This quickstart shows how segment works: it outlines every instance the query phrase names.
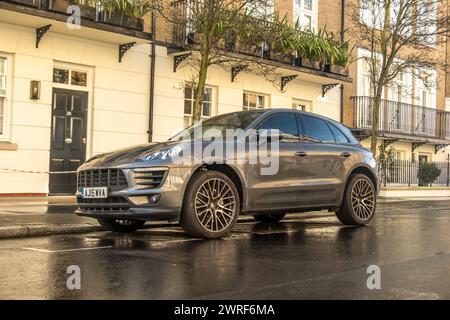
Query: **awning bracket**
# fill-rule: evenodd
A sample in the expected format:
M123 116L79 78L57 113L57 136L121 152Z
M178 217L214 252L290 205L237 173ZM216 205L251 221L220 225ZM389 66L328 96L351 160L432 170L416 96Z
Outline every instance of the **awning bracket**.
M322 97L325 97L328 92L340 84L338 83L331 83L333 84L328 84L322 85Z
M47 25L40 27L36 29L36 48L39 48L39 44L42 38L48 31L52 25L50 24L48 25Z
M187 53L185 54L174 56L174 61L173 72L176 72L181 63L188 58L191 54L192 53Z
M428 141L421 141L417 142L413 142L412 145L412 152L413 152L419 147L428 143Z
M287 84L297 78L297 75L293 75L289 76L283 77L281 79L281 91L283 92Z
M441 150L449 146L449 144L438 144L436 145L435 146L435 154L436 154Z
M235 65L237 66L233 66L231 70L231 82L234 82L236 79L237 75L248 68L248 65Z
M119 45L119 63L123 62L122 61L122 59L126 52L130 50L136 43L137 42L130 42L132 43L128 43Z

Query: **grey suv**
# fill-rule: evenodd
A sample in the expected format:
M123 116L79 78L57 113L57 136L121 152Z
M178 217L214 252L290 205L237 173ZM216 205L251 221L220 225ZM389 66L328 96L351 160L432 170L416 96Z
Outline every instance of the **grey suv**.
M371 152L363 148L353 136L348 128L330 119L301 111L278 109L274 110L247 111L221 115L204 121L187 129L165 142L136 146L93 157L79 168L77 197L79 205L78 215L96 218L106 229L116 232L132 232L140 228L148 220L162 220L179 221L188 234L206 238L222 237L230 232L240 214L252 215L260 222L278 222L288 213L322 210L334 211L341 222L347 225L366 225L374 218L379 182L376 171L376 162Z

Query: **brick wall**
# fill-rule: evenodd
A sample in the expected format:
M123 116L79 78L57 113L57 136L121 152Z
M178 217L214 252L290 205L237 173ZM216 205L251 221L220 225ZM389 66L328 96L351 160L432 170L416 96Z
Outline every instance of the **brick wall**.
M327 28L327 30L335 32L340 32L341 26L341 0L318 0L318 22L319 28ZM353 83L344 85L344 124L352 127L353 121L353 106L350 97L357 95L357 64L355 61L349 68L349 76L353 79ZM438 109L445 109L445 97L450 95L450 74L443 70L439 70L438 86L437 91L437 105ZM163 17L158 17L156 39L165 42L171 42L173 37L172 26ZM281 16L287 15L291 22L293 19L293 0L275 0L275 10L279 12ZM349 10L351 6L352 1L359 1L357 0L346 0L345 25L345 30L352 30L352 23ZM436 54L449 56L446 51L449 50L450 54L450 46L443 46L434 49ZM351 37L351 32L346 32L346 39L353 43ZM356 59L357 50L355 49L354 54ZM150 18L145 22L150 24Z

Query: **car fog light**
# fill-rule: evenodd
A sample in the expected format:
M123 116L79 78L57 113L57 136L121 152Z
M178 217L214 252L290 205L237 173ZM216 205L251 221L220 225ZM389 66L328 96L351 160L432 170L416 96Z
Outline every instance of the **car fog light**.
M128 198L134 205L139 206L147 205L149 204L149 200L147 196L132 196Z
M155 195L150 195L148 199L150 204L157 204L159 201L161 197L161 195L159 194L153 194Z

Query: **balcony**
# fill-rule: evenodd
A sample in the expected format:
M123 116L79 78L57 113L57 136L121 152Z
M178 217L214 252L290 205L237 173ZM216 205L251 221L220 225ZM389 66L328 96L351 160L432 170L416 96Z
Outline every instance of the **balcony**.
M419 138L423 140L437 139L444 140L450 140L450 113L426 107L387 100L382 100L379 113L378 133L383 133L394 134L400 136ZM372 128L373 118L374 98L365 96L360 96L356 97L352 97L354 111L353 128L361 132L370 132Z
M0 9L4 9L13 12L30 15L46 19L59 21L66 23L70 14L68 11L69 6L76 5L80 8L81 26L115 33L142 39L151 39L151 34L144 32L144 25L142 17L133 16L129 13L120 12L116 10L106 11L102 5L102 1L90 0L0 0Z
M321 58L313 59L303 58L298 54L286 54L281 48L277 48L268 43L244 44L235 36L229 35L224 38L216 49L218 51L222 51L224 55L240 60L253 60L257 59L259 63L266 63L281 69L299 72L316 76L328 78L334 79L343 82L353 82L349 76L347 68L334 65L323 62ZM175 55L185 51L193 51L201 46L201 40L196 30L190 27L187 22L187 14L189 11L186 0L177 0L172 3L173 17L173 36L172 41L173 47L168 52ZM254 17L262 30L270 30L274 29L274 23L269 21ZM327 79L317 81L328 85ZM297 31L301 34L308 34L303 32Z

